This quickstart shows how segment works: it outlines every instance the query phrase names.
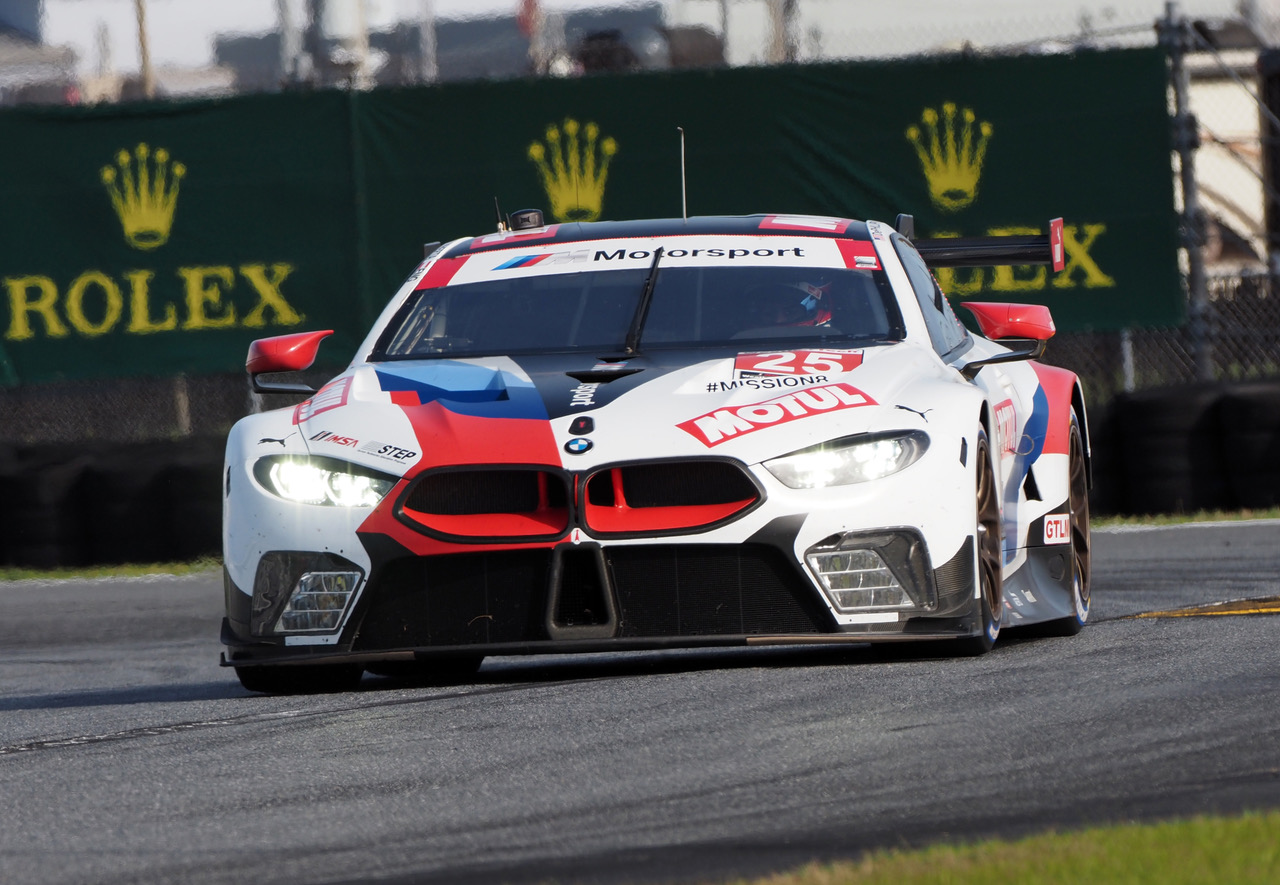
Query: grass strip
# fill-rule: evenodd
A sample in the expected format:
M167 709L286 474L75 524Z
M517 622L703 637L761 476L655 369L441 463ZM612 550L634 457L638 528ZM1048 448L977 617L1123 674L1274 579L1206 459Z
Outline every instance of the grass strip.
M808 865L798 870L752 881L751 885L989 885L996 882L1023 885L1076 885L1080 883L1187 885L1206 883L1238 883L1244 885L1280 882L1280 810L1229 817L1211 816L1151 824L1126 824L1060 833L1051 832L1014 841L995 840L963 845L939 845L916 851L897 849L872 852L858 861Z
M111 577L138 577L150 575L171 575L175 576L195 574L222 569L222 560L217 557L204 557L192 561L146 564L131 564L88 566L74 566L40 569L11 566L0 567L0 582L27 580L69 580Z
M1272 519L1280 518L1280 506L1264 509L1245 509L1230 511L1215 511L1203 510L1190 513L1143 515L1114 515L1094 517L1091 521L1092 527L1107 528L1119 526L1156 526L1186 524L1192 523Z

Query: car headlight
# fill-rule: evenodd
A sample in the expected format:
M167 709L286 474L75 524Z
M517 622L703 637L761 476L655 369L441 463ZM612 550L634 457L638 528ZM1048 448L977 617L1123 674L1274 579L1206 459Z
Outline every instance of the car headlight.
M829 441L764 462L765 468L786 486L797 489L836 486L876 480L902 470L920 458L928 448L929 438L923 431L910 431L857 435Z
M396 477L330 458L279 455L261 458L254 466L254 476L264 488L283 499L299 503L347 507L374 507L397 483Z

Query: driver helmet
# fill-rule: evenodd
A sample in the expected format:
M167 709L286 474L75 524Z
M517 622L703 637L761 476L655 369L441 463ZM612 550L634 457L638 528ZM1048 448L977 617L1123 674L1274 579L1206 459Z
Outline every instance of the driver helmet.
M762 325L799 326L814 326L829 322L831 318L830 299L826 297L831 284L818 285L802 281L792 281L784 283L765 283L750 287L747 291L747 305Z

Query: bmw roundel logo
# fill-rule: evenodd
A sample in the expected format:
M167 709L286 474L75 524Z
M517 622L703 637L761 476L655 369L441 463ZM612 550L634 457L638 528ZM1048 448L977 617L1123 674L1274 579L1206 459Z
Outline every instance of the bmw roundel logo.
M564 444L565 451L571 454L582 454L588 451L593 447L593 443L590 439L579 437L570 440Z

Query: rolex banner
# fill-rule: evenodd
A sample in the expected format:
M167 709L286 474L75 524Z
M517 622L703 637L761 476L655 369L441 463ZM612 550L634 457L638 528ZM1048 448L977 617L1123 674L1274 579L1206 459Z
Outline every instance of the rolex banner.
M10 385L60 378L239 371L251 339L294 331L336 329L320 353L329 366L344 365L391 294L422 256L424 242L493 231L495 197L505 212L534 207L559 222L680 215L682 205L680 128L684 130L689 214L808 213L891 221L898 212L913 214L920 237L1043 232L1050 217L1064 216L1065 271L1028 267L939 271L940 283L954 297L1048 303L1060 330L1178 324L1185 309L1177 269L1164 56L1155 49L1066 56L807 66L468 84L371 92L264 95L210 102L81 109L11 110L0 115L5 205L0 227L0 382Z
M0 162L5 208L0 221L0 379L9 385L61 378L242 371L248 344L254 338L316 328L340 329L347 356L359 340L360 304L358 242L348 97L338 92L262 97L196 104L9 111L0 115Z

